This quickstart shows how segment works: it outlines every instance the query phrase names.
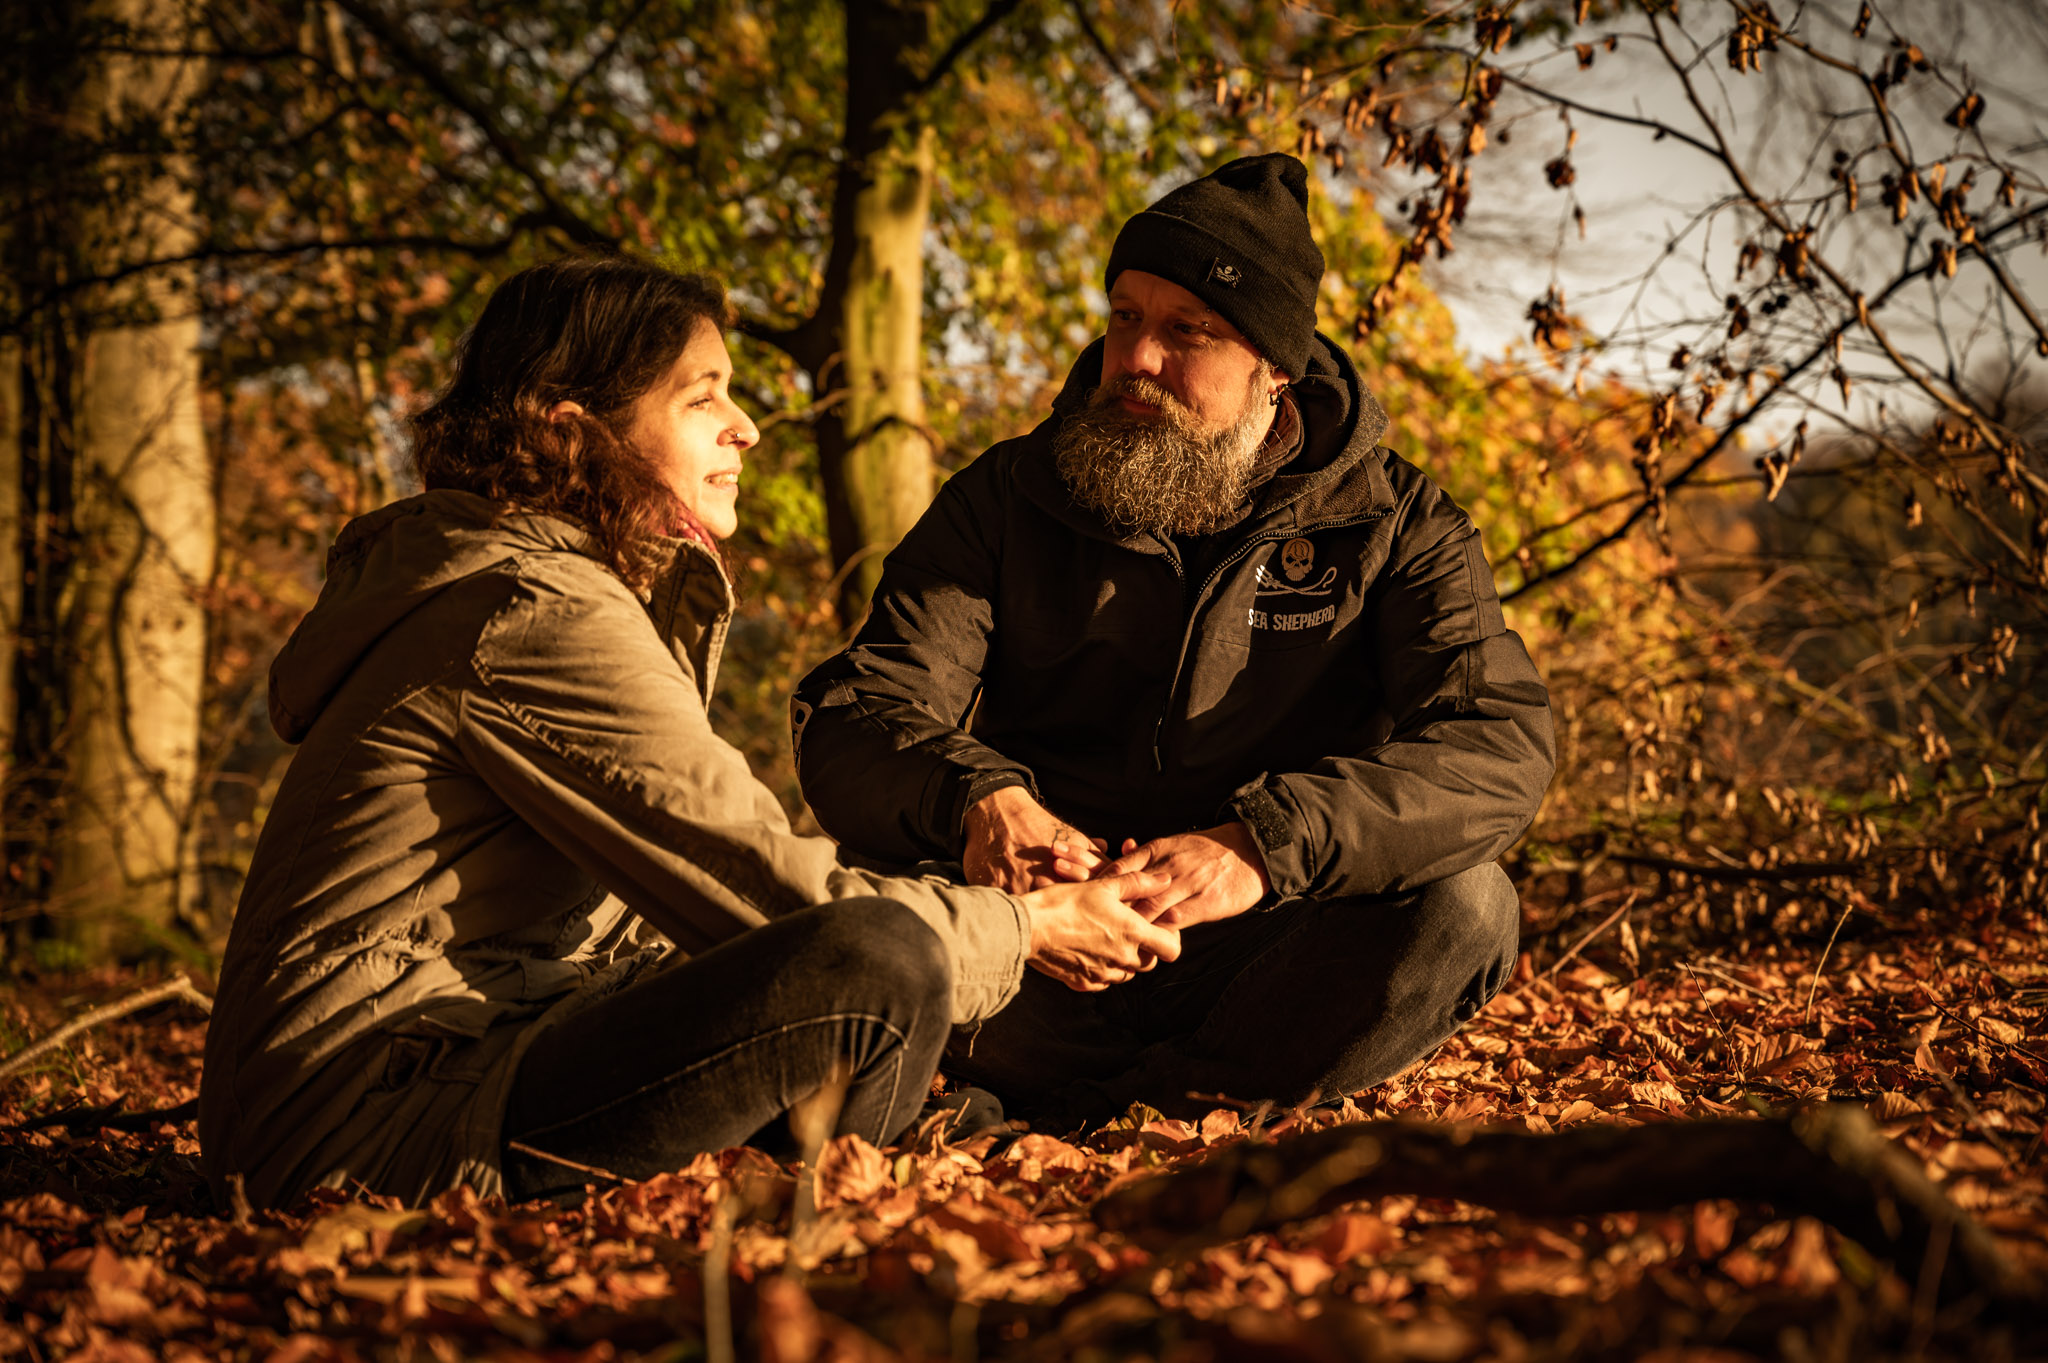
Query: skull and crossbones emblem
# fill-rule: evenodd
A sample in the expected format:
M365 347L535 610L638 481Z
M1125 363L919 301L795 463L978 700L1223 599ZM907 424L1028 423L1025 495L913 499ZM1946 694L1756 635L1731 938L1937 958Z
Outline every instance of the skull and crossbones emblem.
M1281 560L1282 571L1290 582L1298 583L1307 578L1313 566L1314 551L1311 542L1304 538L1295 538L1287 541L1282 547Z

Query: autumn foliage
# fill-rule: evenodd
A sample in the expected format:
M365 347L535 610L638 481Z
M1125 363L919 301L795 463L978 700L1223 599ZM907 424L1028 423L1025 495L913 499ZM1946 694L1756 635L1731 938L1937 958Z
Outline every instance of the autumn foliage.
M695 1357L728 1328L742 1358L1104 1357L1445 1359L1524 1357L1811 1357L1804 1350L1849 1346L1875 1357L2024 1358L2038 1324L1937 1307L1918 1264L1885 1267L1822 1224L1733 1199L1580 1219L1529 1219L1435 1198L1387 1197L1218 1244L1156 1245L1096 1226L1092 1208L1105 1193L1237 1145L1348 1121L1398 1116L1546 1131L1593 1123L1647 1124L1832 1100L1861 1103L2025 1268L2048 1269L2043 1154L2048 972L2040 919L1961 913L1901 921L1826 948L1698 937L1671 951L1632 945L1601 901L1550 905L1531 925L1522 976L1466 1031L1408 1074L1337 1106L1301 1112L1220 1108L1193 1124L1143 1111L1074 1144L1051 1132L954 1144L929 1125L886 1151L843 1136L805 1168L734 1149L641 1184L591 1187L578 1206L507 1206L457 1191L418 1211L326 1193L278 1214L211 1205L187 1123L156 1119L129 1133L49 1123L75 1105L147 1107L195 1095L204 1024L172 1008L109 1027L30 1079L8 1081L5 1117L45 1116L0 1134L0 1357ZM14 1036L43 1030L81 1002L49 988L12 994L3 1021ZM70 987L95 1001L128 983L105 974ZM1611 926L1573 958L1558 959L1604 919Z
M860 10L887 60L854 61L846 6L218 0L158 7L208 60L174 127L156 111L81 143L70 76L125 45L109 6L51 7L15 35L0 160L0 380L0 495L9 677L59 677L60 576L94 552L65 538L66 454L52 358L92 325L93 263L72 257L66 214L123 176L189 176L204 415L220 531L206 606L205 689L178 922L156 932L142 971L90 968L50 930L68 909L31 896L61 802L68 701L54 684L6 695L0 1055L176 962L205 975L288 752L263 718L267 663L319 590L324 549L347 519L408 491L403 428L496 279L564 249L644 250L727 276L742 307L736 391L760 424L732 551L742 595L712 717L806 824L789 770L786 703L792 681L845 638L848 573L827 470L848 394L829 343L850 151L934 140L923 290L923 438L941 475L1036 420L1101 319L1100 266L1117 224L1161 190L1233 154L1288 148L1314 163L1313 225L1329 259L1320 326L1349 347L1392 420L1386 440L1472 511L1508 611L1552 687L1560 771L1534 829L1505 861L1525 902L1524 967L1475 1024L1388 1085L1298 1113L1222 1106L1194 1125L1135 1110L1108 1131L952 1142L926 1128L885 1152L841 1139L805 1168L729 1150L642 1185L594 1185L576 1206L506 1206L457 1191L420 1210L334 1193L273 1214L214 1203L198 1174L191 1124L169 1108L196 1095L204 1021L173 1003L91 1032L0 1085L0 1358L1011 1359L2015 1359L2048 1354L2041 1318L1943 1295L1938 1264L1888 1264L1822 1222L1737 1195L1652 1212L1546 1217L1397 1193L1221 1241L1166 1243L1099 1223L1101 1197L1232 1149L1336 1124L1402 1117L1542 1133L1858 1104L2036 1279L2048 1266L2045 800L2048 796L2048 344L2035 257L2048 232L2039 97L1993 62L2040 39L2038 6L1724 0L1431 4L882 3ZM1699 190L1641 274L1566 287L1564 264L1616 249L1595 194L1603 145L1686 163ZM1474 358L1438 292L1518 176L1532 194L1515 211L1518 345ZM154 268L143 240L112 251L125 280Z

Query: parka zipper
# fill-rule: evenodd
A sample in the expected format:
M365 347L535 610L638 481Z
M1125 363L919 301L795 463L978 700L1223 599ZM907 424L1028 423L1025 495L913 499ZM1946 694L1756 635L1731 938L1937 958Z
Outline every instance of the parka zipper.
M1390 508L1346 517L1341 517L1283 531L1261 532L1248 539L1218 561L1201 584L1190 605L1179 653L1168 691L1156 720L1152 746L1156 773L1163 773L1162 739L1165 720L1171 714L1192 640L1194 626L1210 590L1222 574L1262 545L1333 529L1347 528L1392 514ZM1177 578L1184 578L1176 552L1170 552L1166 558Z

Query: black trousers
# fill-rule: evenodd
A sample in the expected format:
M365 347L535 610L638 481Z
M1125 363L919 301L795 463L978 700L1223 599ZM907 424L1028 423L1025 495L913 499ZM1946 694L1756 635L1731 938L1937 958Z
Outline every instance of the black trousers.
M1009 1112L1048 1130L1107 1120L1140 1100L1172 1116L1196 1117L1214 1107L1212 1095L1287 1105L1354 1092L1393 1076L1441 1043L1503 987L1515 965L1520 904L1501 868L1488 863L1408 893L1380 897L1286 901L1270 911L1191 928L1182 935L1182 957L1099 993L1079 993L1028 970L1020 996L988 1023L956 1031L943 1061L948 1076L993 1090Z
M794 1104L822 1087L842 1061L853 1069L834 1135L855 1132L880 1146L913 1122L926 1099L951 1022L951 970L940 939L913 911L888 899L834 901L775 920L628 988L541 1034L518 1068L503 1128L503 1139L635 1179L677 1169L698 1153L743 1144L790 1145L781 1120ZM579 1189L587 1176L568 1166L508 1147L503 1165L508 1197L519 1200Z

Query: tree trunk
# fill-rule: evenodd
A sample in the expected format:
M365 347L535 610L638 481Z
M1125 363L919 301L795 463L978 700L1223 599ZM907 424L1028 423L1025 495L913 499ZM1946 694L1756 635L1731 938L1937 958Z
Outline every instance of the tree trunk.
M15 337L0 335L0 787L12 779L12 749L15 710L14 675L16 644L22 622L21 462L23 451L22 367L24 362L23 349ZM18 307L18 299L6 295L4 306L10 311Z
M380 387L372 356L371 333L377 307L363 283L375 266L370 251L336 250L327 252L322 268L327 284L350 318L348 363L363 447L357 463L357 489L351 515L361 515L384 506L397 497L397 456L374 411ZM369 193L359 169L361 154L359 131L368 112L357 108L340 115L342 160L336 218L321 225L322 239L333 241L359 236L369 215ZM340 9L330 1L307 9L302 44L311 55L322 49L344 83L356 82L359 72ZM325 107L308 107L309 123L326 115ZM322 105L308 90L309 106Z
M49 931L40 911L48 900L53 868L51 841L61 794L61 735L68 723L69 668L62 621L74 551L74 470L72 352L57 300L64 282L74 274L78 235L67 206L78 195L74 134L67 122L81 62L80 16L71 10L43 6L26 12L9 70L12 117L0 128L0 170L12 215L4 241L16 356L9 492L19 513L8 555L20 570L9 586L10 646L7 780L0 787L0 831L7 843L1 896L10 951Z
M191 884L186 853L195 799L206 630L204 595L212 576L216 545L213 483L202 427L195 270L186 265L161 267L83 293L73 314L77 338L75 563L63 622L71 664L62 747L66 767L47 903L48 914L88 957L99 957L177 921ZM100 275L137 260L177 258L197 245L184 157L147 144L175 136L180 109L197 82L196 62L180 57L110 56L95 64L77 97L75 126L108 146L101 169L123 192L79 207L85 267ZM180 50L192 44L177 0L104 0L100 13L133 33L138 48Z
M835 191L832 244L817 316L825 334L808 359L817 397L840 395L817 424L817 434L832 559L842 578L838 604L842 622L852 626L864 610L879 577L883 557L924 511L932 495L932 450L926 433L922 378L923 237L928 225L934 151L931 129L906 123L918 82L910 61L930 41L931 9L917 0L850 1L845 5L848 84L844 156Z
M839 408L843 448L839 461L840 498L852 521L839 563L853 562L842 594L849 622L871 597L880 574L882 558L925 511L932 497L932 449L927 433L922 382L922 300L923 238L928 222L934 134L926 126L909 149L892 146L870 155L868 182L857 198L854 220L855 255L842 310L841 337L846 398Z

